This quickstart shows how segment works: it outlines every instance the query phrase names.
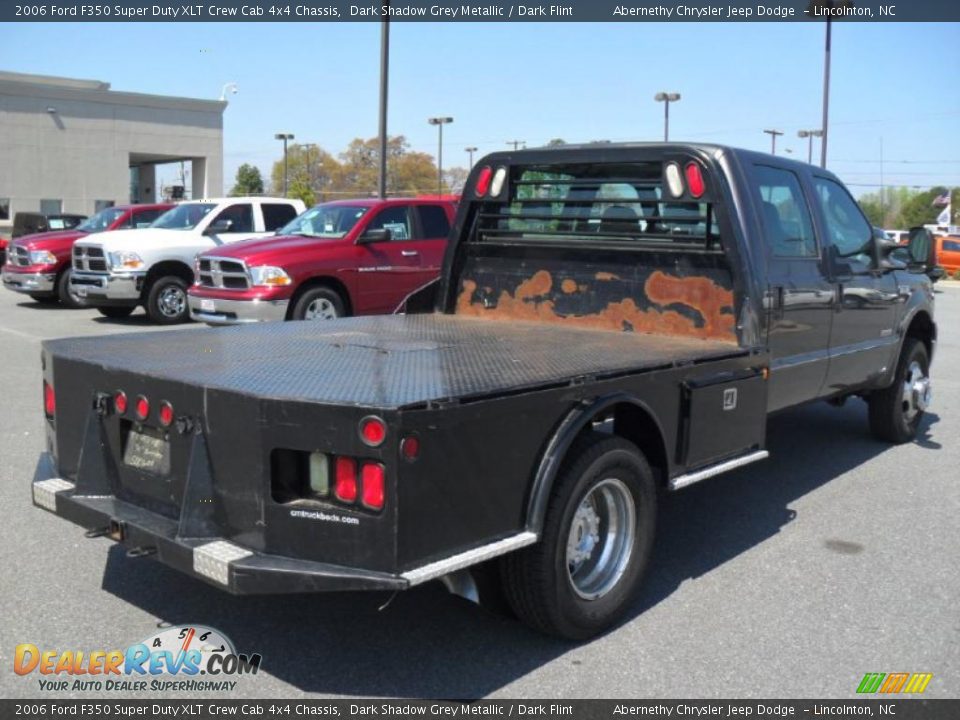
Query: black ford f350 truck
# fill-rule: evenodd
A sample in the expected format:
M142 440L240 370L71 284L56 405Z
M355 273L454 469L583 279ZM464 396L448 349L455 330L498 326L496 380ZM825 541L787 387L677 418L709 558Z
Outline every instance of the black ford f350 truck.
M579 145L493 154L478 162L466 184L440 281L411 297L399 315L49 341L42 351L47 442L32 488L34 503L88 529L233 593L405 589L436 578L469 597L477 589L471 569L495 570L505 599L525 622L548 633L581 640L610 627L630 605L651 555L659 491L671 491L765 458L767 415L807 401L859 396L868 402L872 433L895 444L913 439L930 398L929 367L936 339L931 284L924 273L930 237L918 229L906 251L878 239L846 188L826 170L767 155L706 144Z

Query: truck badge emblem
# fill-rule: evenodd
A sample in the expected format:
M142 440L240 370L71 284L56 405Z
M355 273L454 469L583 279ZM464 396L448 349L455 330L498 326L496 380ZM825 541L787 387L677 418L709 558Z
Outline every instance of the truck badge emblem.
M736 388L728 388L724 390L723 397L723 410L728 411L735 410L737 406L738 396L738 392Z

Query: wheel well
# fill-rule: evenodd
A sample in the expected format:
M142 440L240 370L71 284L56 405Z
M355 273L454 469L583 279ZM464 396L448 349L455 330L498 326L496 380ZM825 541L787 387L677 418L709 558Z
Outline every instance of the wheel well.
M296 305L303 293L312 288L321 286L328 287L336 291L344 302L345 312L348 316L353 314L352 304L350 295L346 287L341 281L336 278L327 276L320 276L311 278L305 281L297 288L288 305L286 319L289 320L292 316L293 311Z
M172 275L181 278L188 286L194 283L194 277L193 270L187 265L180 261L171 260L157 263L150 268L145 279L143 287L143 297L145 297L154 281L160 277Z
M595 431L607 432L630 441L639 448L654 471L658 484L665 484L668 478L669 466L664 440L658 424L647 410L637 405L624 402L602 410L589 421L580 432L580 436Z
M925 312L920 311L916 314L912 320L906 332L906 336L918 339L923 342L926 347L928 357L932 359L933 349L933 344L936 339L936 328L930 316Z

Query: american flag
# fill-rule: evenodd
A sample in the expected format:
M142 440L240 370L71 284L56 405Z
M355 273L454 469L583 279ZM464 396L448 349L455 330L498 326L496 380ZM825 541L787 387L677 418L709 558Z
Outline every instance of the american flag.
M932 206L935 207L945 207L949 205L951 201L951 194L949 189L942 194L936 197L933 201Z

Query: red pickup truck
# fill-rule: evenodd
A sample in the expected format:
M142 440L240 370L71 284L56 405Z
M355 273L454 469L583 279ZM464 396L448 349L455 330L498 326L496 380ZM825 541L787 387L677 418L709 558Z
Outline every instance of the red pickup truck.
M79 307L84 303L70 291L69 285L72 247L76 240L92 233L123 229L134 229L147 226L175 205L169 204L139 204L110 207L102 210L70 230L56 232L52 231L21 236L9 242L2 272L3 286L14 291L23 293L40 302L53 302L59 300L65 307Z
M457 208L449 199L377 199L335 201L315 206L286 225L273 237L236 243L207 251L198 256L194 285L188 290L191 318L214 325L276 320L327 320L349 315L367 315L393 312L408 294L439 276L450 228Z

